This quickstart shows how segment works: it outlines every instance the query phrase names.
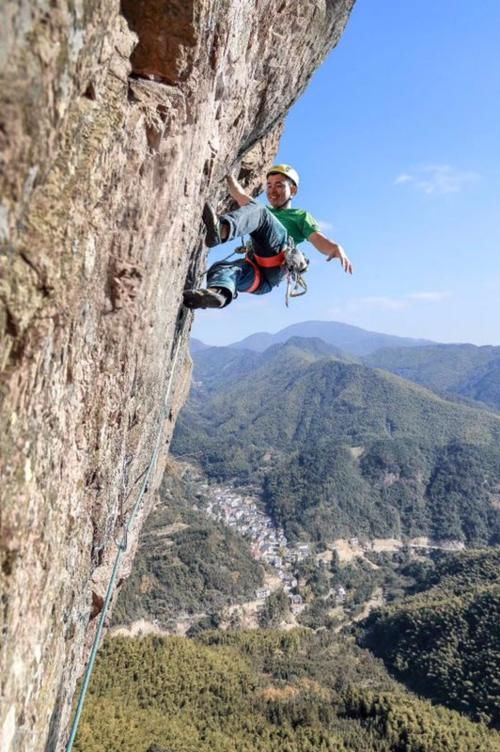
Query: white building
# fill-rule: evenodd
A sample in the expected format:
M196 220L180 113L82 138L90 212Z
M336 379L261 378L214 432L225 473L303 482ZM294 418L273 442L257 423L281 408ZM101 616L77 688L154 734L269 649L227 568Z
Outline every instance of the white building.
M269 597L271 593L270 589L266 588L256 589L256 599L260 600L264 600Z

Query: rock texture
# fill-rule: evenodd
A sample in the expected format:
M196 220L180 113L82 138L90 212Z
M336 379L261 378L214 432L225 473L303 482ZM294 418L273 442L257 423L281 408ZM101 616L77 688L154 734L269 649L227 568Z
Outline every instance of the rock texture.
M284 115L342 31L354 0L170 0L109 0L3 0L0 30L0 234L1 556L0 752L63 749L75 683L88 653L122 527L135 500L158 437L161 452L140 513L129 535L127 570L142 520L154 501L175 418L188 389L190 366L186 345L192 316L179 306L185 282L201 276L205 261L199 218L204 201L224 199L224 174L235 169L253 190L259 189L261 169L273 159ZM168 383L172 388L166 410L163 403Z

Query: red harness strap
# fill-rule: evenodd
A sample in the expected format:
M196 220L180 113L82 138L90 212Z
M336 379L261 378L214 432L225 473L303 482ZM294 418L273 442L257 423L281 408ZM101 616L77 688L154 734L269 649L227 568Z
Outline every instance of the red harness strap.
M261 268L272 268L281 267L285 262L285 255L283 251L276 255L271 257L265 257L259 256L253 253L251 257L247 255L244 260L251 265L255 273L254 280L250 288L249 288L243 292L254 293L260 286L262 278Z
M279 267L283 265L285 261L285 255L283 251L274 256L268 257L257 256L254 252L252 257L255 262L261 267L266 268L270 268Z
M254 280L251 286L247 290L243 291L249 293L254 293L258 289L260 285L262 280L262 276L261 271L257 264L253 262L253 260L246 256L245 261L251 265L254 271Z

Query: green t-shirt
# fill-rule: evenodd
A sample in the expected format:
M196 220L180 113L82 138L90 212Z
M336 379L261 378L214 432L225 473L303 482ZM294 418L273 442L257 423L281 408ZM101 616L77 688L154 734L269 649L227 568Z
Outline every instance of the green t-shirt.
M319 224L310 213L304 210L296 208L282 208L276 209L268 205L269 211L275 216L286 229L297 245L307 239L311 234L320 230Z

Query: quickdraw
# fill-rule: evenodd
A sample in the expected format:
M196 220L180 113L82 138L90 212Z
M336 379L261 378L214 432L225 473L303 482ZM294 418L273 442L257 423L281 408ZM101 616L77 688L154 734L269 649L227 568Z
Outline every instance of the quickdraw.
M285 257L285 265L287 269L287 284L285 298L285 304L288 308L290 298L302 296L307 292L307 284L303 276L308 269L309 261L299 249L294 245L289 247L284 251Z

